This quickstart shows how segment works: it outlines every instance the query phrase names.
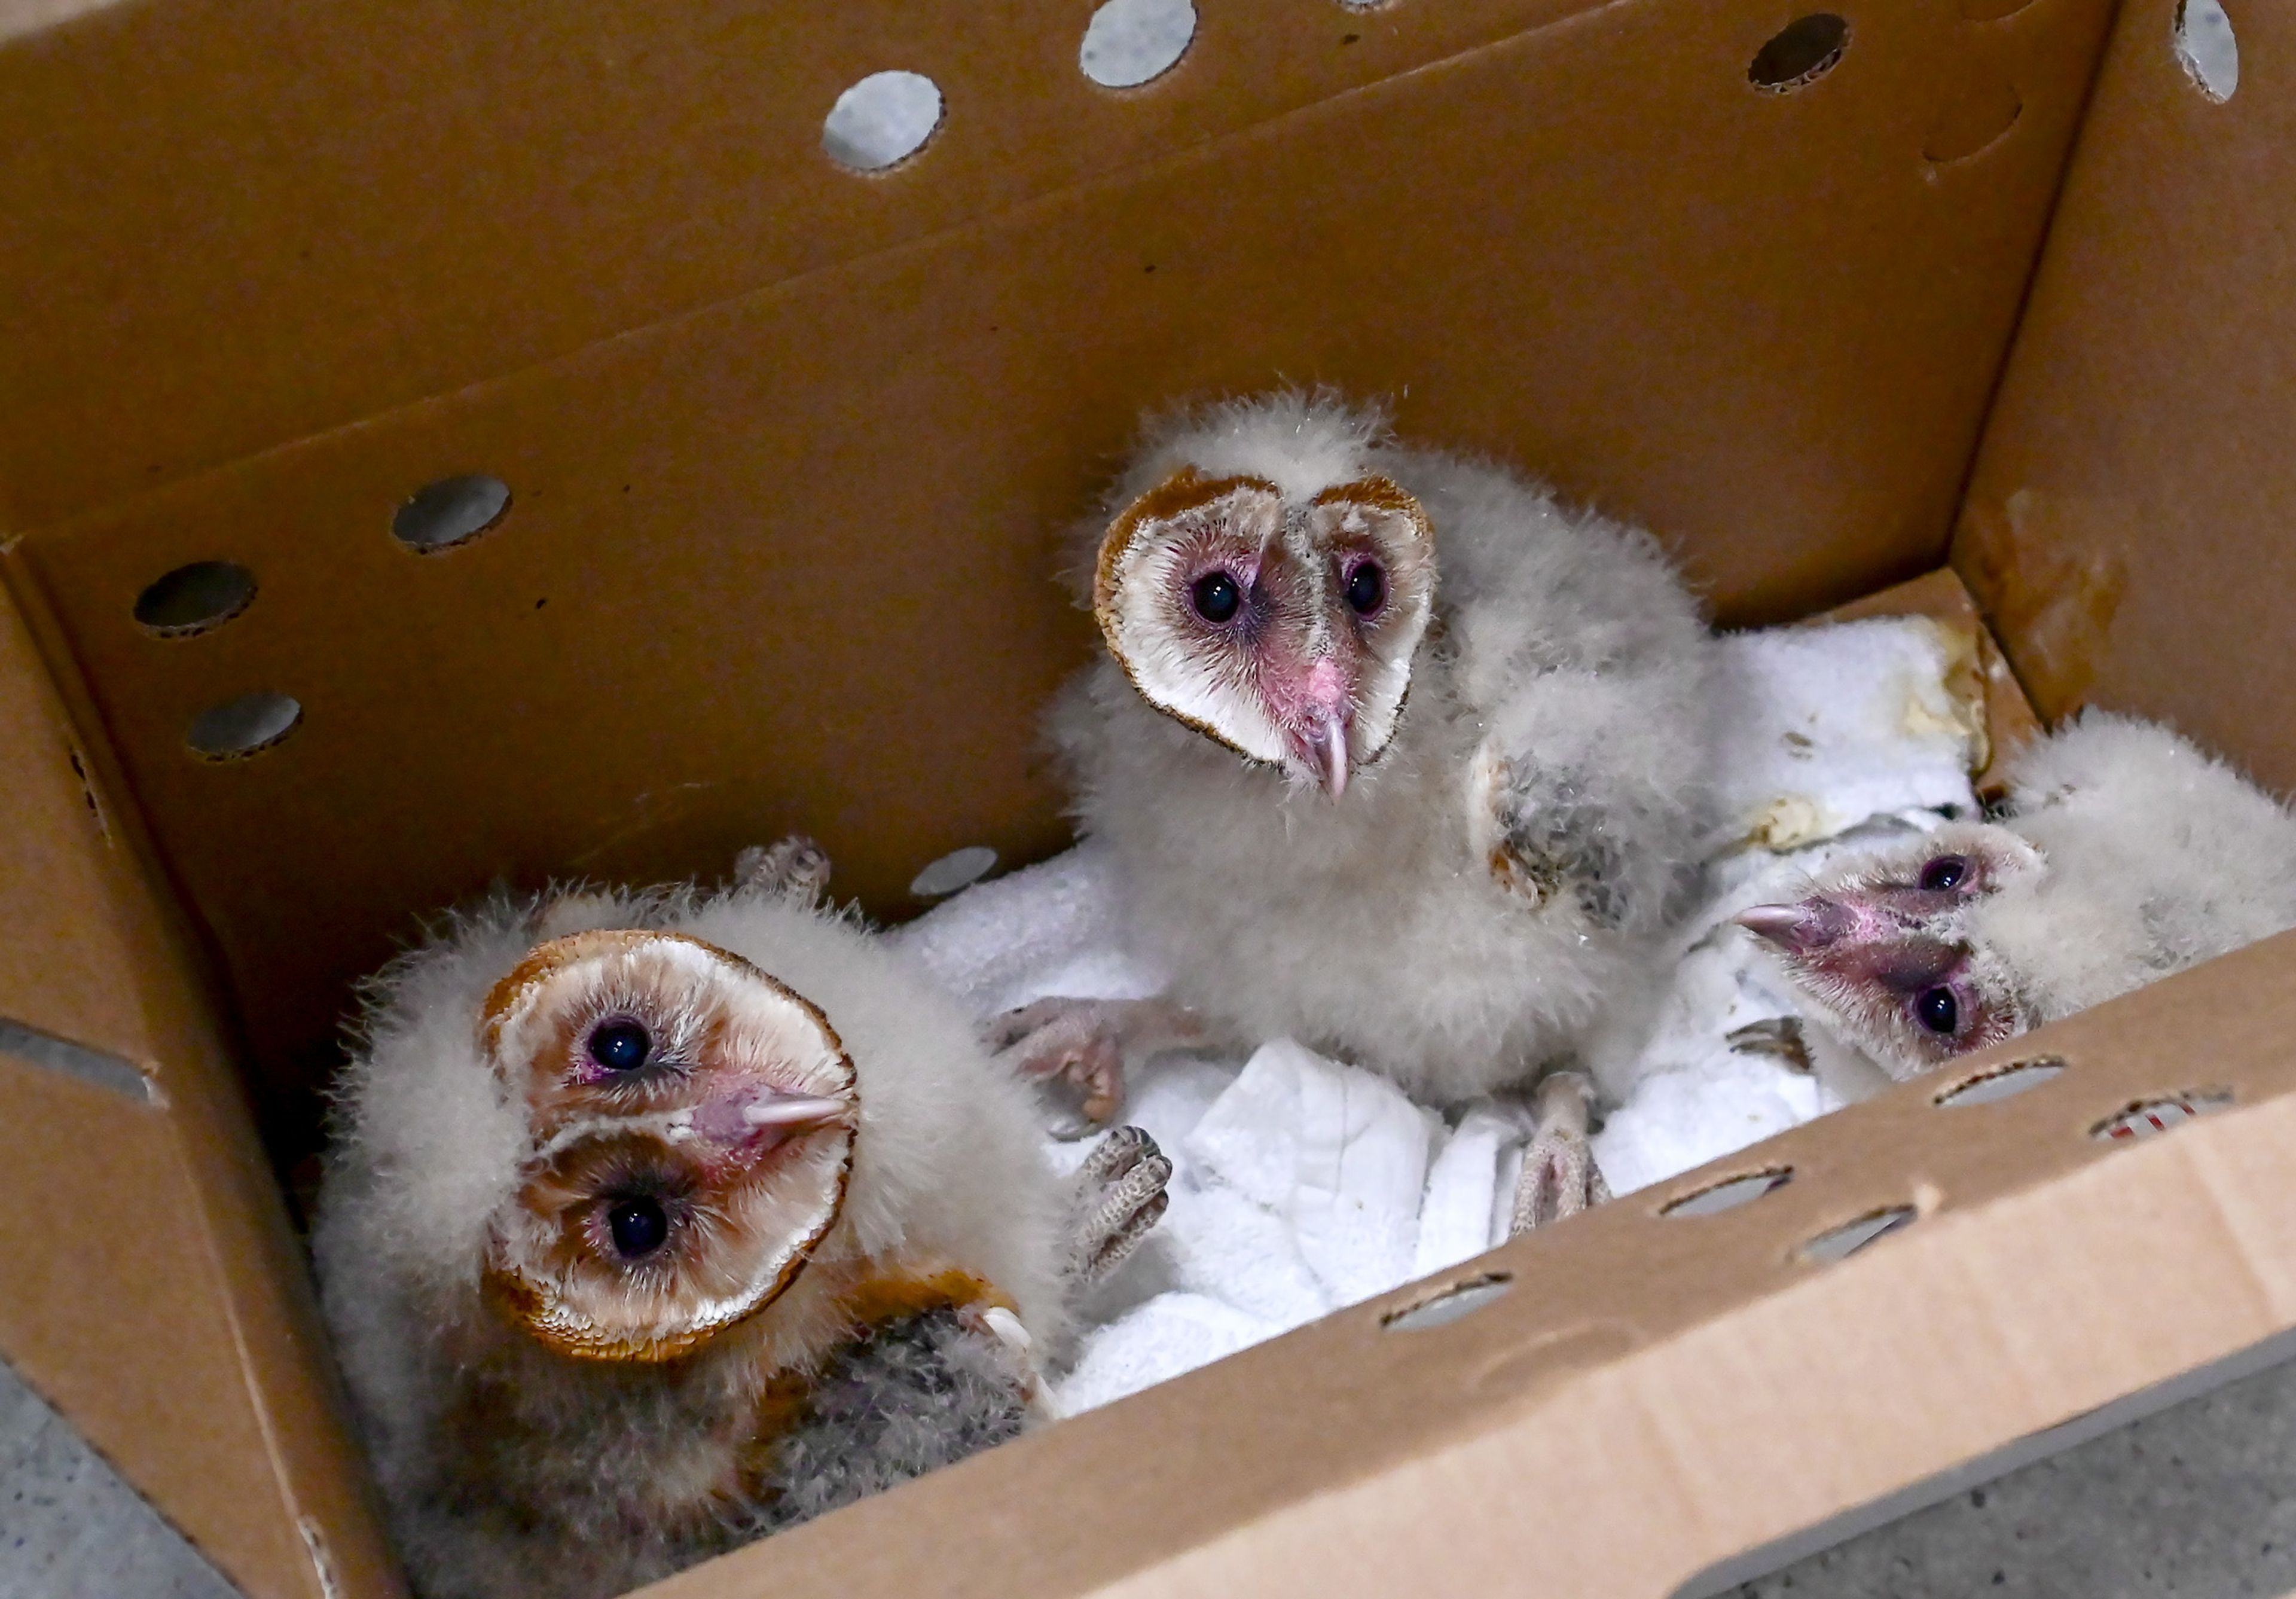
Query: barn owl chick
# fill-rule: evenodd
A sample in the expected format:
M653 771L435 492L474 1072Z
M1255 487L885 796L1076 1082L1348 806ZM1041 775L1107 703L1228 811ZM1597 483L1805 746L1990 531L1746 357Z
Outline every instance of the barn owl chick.
M1572 1055L1608 1007L1646 980L1650 942L1678 909L1705 831L1710 638L1693 600L1649 536L1558 503L1550 490L1495 464L1398 444L1381 414L1323 394L1282 393L1179 415L1152 431L1079 540L1078 588L1099 624L1105 652L1062 692L1051 718L1083 831L1113 847L1134 934L1172 977L1158 1002L1043 1004L1007 1019L998 1037L1029 1072L1067 1088L1080 1122L1114 1114L1125 1056L1173 1045L1288 1036L1380 1071L1439 1103L1521 1086ZM1570 1077L1536 1096L1540 1129L1524 1183L1531 1212L1568 1213L1600 1192L1585 1144L1586 1079Z
M746 854L732 892L582 893L490 906L388 969L372 986L361 1046L348 1071L314 1239L324 1301L407 1566L425 1599L610 1595L1013 1436L1037 1414L1038 1372L1067 1335L1071 1296L1120 1261L1160 1212L1168 1164L1135 1128L1111 1137L1071 1181L1046 1165L1027 1090L982 1053L955 1004L847 920L814 907L827 861L800 843Z
M1736 918L1767 941L1830 1033L1900 1081L2296 924L2296 817L2231 769L2164 727L2093 711L2018 758L2005 813L1995 822L1949 824L1924 839L1842 865L1798 903L1756 906Z

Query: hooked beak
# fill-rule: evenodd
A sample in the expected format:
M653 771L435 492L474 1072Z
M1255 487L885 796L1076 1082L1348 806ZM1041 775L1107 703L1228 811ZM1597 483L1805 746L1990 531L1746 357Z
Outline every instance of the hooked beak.
M1334 801L1344 794L1349 774L1349 758L1348 742L1348 718L1343 715L1326 715L1319 718L1306 741L1324 790Z
M1732 920L1780 948L1794 955L1807 955L1835 943L1851 930L1853 917L1846 907L1824 896L1813 896L1796 904L1773 904L1752 906L1736 914Z
M777 1093L743 1106L742 1119L749 1127L790 1128L826 1123L841 1118L847 1109L844 1102L832 1098Z
M847 1119L852 1108L845 1100L790 1092L751 1083L696 1108L692 1125L693 1133L742 1166L752 1162L791 1139Z

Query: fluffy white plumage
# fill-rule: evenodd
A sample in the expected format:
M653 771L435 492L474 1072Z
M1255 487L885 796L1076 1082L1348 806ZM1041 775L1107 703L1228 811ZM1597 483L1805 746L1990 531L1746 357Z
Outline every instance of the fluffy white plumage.
M315 1245L325 1308L409 1570L428 1595L608 1595L1006 1436L1034 1384L1034 1365L1066 1338L1078 1242L1077 1190L1050 1168L1027 1093L983 1054L972 1021L924 975L848 921L771 893L587 893L488 906L388 969L372 983L362 1041L340 1093L340 1130L321 1195ZM748 962L817 1007L850 1059L858 1109L844 1195L827 1230L780 1296L676 1359L573 1359L513 1324L487 1295L488 1261L544 1152L526 1093L488 1057L478 1027L496 985L545 941L600 929L644 929L696 939ZM990 1284L1015 1312L1027 1340L980 1335L980 1322L928 1316L855 1351L853 1304L954 1270ZM812 1392L781 1433L761 1419L788 1410L792 1382ZM770 1482L753 1500L726 1484Z
M1826 873L1799 904L1758 907L1742 919L1769 940L1828 1032L1901 1079L2296 925L2296 816L2229 767L2161 726L2094 710L2023 751L2012 764L2010 797L1994 822L1948 824L1927 840L1850 859Z
M1652 538L1599 515L1565 508L1549 490L1494 464L1398 444L1377 411L1349 408L1329 395L1285 394L1213 406L1158 425L1078 542L1087 578L1112 518L1185 472L1274 484L1292 517L1338 486L1391 482L1417 504L1432 532L1426 627L1413 646L1392 734L1334 798L1310 785L1300 768L1256 760L1151 703L1111 653L1064 690L1051 722L1083 832L1110 845L1124 878L1132 933L1172 979L1171 996L1248 1042L1288 1036L1383 1071L1426 1100L1449 1103L1523 1080L1575 1047L1607 1007L1645 980L1646 941L1674 912L1702 843L1709 762L1708 636L1696 606ZM1398 570L1393 606L1413 601Z

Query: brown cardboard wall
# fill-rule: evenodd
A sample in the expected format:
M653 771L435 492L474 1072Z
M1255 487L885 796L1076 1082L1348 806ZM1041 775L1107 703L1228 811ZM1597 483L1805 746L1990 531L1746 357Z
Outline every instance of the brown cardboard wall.
M2240 80L2229 101L2215 103L2175 59L2173 0L2133 0L2122 9L1961 521L1954 560L1984 605L2038 709L2051 718L2089 701L2169 718L2204 743L2243 759L2268 783L2296 786L2296 657L2289 650L2288 596L2296 576L2296 450L2291 450L2291 357L2296 357L2296 248L2281 200L2296 182L2296 19L2278 6L2233 4Z
M1510 1291L1457 1321L1423 1332L1385 1332L1382 1316L1430 1294L1432 1283L1402 1291L658 1585L648 1599L826 1599L854 1594L1013 1595L1522 1593L1588 1599L1662 1599L1713 1562L1814 1524L2170 1376L2228 1357L2296 1326L2296 1170L2284 1155L2296 1125L2296 1064L2284 1043L2296 1015L2296 934L2196 970L1596 1211L1443 1274L1448 1282L1510 1272ZM2232 1090L2242 1108L2130 1144L2096 1138L2097 1126L2137 1102L2210 1086ZM2064 1070L2036 1088L1985 1104L1940 1107L1939 1095L2019 1057L2054 1060ZM1663 1205L1734 1174L1784 1169L1790 1182L1719 1216L1665 1218ZM1890 1205L1912 1210L1911 1223L1838 1264L1812 1262L1800 1246L1836 1226Z
M447 9L361 12L287 51L273 10L224 16L181 0L94 17L0 55L46 119L15 158L71 234L0 268L53 294L36 348L63 422L16 440L17 573L47 594L172 870L215 938L272 1086L305 1081L324 1060L348 977L380 962L420 909L554 871L647 879L707 870L785 827L815 831L840 865L837 890L895 914L918 866L964 843L1029 857L1062 841L1054 791L1031 759L1037 706L1086 637L1048 579L1060 524L1085 509L1144 404L1292 378L1396 395L1406 430L1539 465L1670 536L1733 619L1791 616L1936 564L2103 32L2105 0L1856 7L1841 63L1791 93L1751 85L1748 63L1795 12L1774 0L1660 0L1596 9L1480 45L1546 14L1497 6L1357 14L1302 4L1258 36L1212 20L1177 74L1129 96L1079 95L1067 35L1034 9L972 12L951 58L1005 93L966 97L917 161L878 191L825 165L808 118L861 56L838 12L806 12L774 46L804 78L750 167L696 127L734 114L726 82L693 78L725 12L613 92L498 105L501 129L461 145L473 62L556 95L673 25L598 3L556 13L554 54L505 57L496 22ZM393 541L392 511L424 482L476 470L508 482L508 516L470 545L422 556ZM154 637L130 613L145 584L200 560L239 561L259 586L244 614L194 638ZM298 443L280 436L776 274L777 285ZM303 720L277 747L235 763L196 759L184 733L205 709L255 690L295 695ZM132 125L107 132L71 96L108 71L152 85ZM217 241L169 275L98 271L88 252L149 261L147 235ZM627 200L635 217L689 221L663 257L600 234ZM535 238L456 250L441 231L501 210ZM757 172L759 212L744 232L703 204ZM274 439L283 447L125 498L147 463L163 478ZM79 159L143 176L66 197L58 173ZM206 177L154 194L171 140ZM324 260L296 269L283 218L307 219ZM98 437L83 397L117 395L122 431ZM366 254L369 214L405 224Z
M6 752L6 822L0 833L0 1019L37 1033L0 1032L0 1253L9 1277L0 1294L0 1353L254 1599L323 1599L309 1543L322 1544L333 1570L366 1595L394 1591L340 1422L278 1193L253 1136L240 1083L186 964L138 866L131 824L103 784L101 759L70 726L18 614L0 590L0 745ZM98 1053L95 1080L38 1063L57 1039Z

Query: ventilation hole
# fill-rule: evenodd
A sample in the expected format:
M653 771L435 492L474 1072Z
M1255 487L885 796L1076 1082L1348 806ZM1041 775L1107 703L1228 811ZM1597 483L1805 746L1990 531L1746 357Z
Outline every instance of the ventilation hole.
M2052 1081L2066 1070L2065 1062L2054 1056L2012 1062L1972 1076L1935 1095L1934 1103L1940 1107L1965 1107L1989 1103L2013 1097Z
M1880 1210L1822 1234L1805 1243L1800 1250L1804 1257L1817 1263L1832 1263L1842 1259L1915 1220L1915 1210L1907 1206L1897 1206Z
M198 562L179 567L164 574L143 590L135 603L134 614L138 624L164 637L184 637L207 631L240 614L250 604L257 590L253 575L244 567L227 562Z
M1454 1323L1502 1297L1512 1287L1512 1274L1495 1272L1471 1278L1450 1285L1400 1310L1382 1316L1381 1327L1389 1332L1422 1332Z
M1791 1168L1780 1168L1733 1177L1691 1193L1663 1206L1659 1214L1670 1218L1694 1218L1719 1214L1748 1204L1786 1185L1792 1178Z
M1113 89L1137 86L1160 77L1178 62L1193 37L1198 20L1191 0L1107 0L1094 13L1085 33L1079 53L1079 70L1093 82Z
M1981 79L1965 88L1932 127L1923 142L1923 155L1930 161L1940 166L1965 160L1992 145L2012 128L2021 114L2021 101L2013 87L2003 79Z
M2238 49L2232 24L2218 0L2182 0L2176 13L2171 36L2177 58L2191 79L2210 100L2219 104L2228 100L2237 89L2239 70Z
M468 474L442 479L424 486L398 508L393 518L392 531L401 542L422 554L441 551L471 540L498 523L510 507L511 491L501 480L483 474Z
M970 846L955 850L930 863L916 874L910 886L912 895L919 898L939 898L956 892L982 878L995 866L999 857L994 849L985 846Z
M230 759L248 756L280 742L299 723L303 710L299 701L289 695L273 693L254 693L236 697L203 712L192 723L186 740L195 751L211 759Z
M2135 1103L2123 1111L2098 1123L2091 1130L2091 1137L2105 1142L2131 1142L2154 1136L2195 1119L2227 1109L2235 1102L2232 1091L2222 1089L2203 1089Z
M1748 70L1748 80L1760 89L1782 93L1802 87L1830 71L1842 57L1849 41L1849 24L1839 15L1820 12L1805 15L1790 23L1760 48Z
M944 106L940 91L931 79L914 72L890 70L870 75L841 93L824 122L822 140L824 152L839 164L857 171L882 171L909 157L924 145L942 119Z

